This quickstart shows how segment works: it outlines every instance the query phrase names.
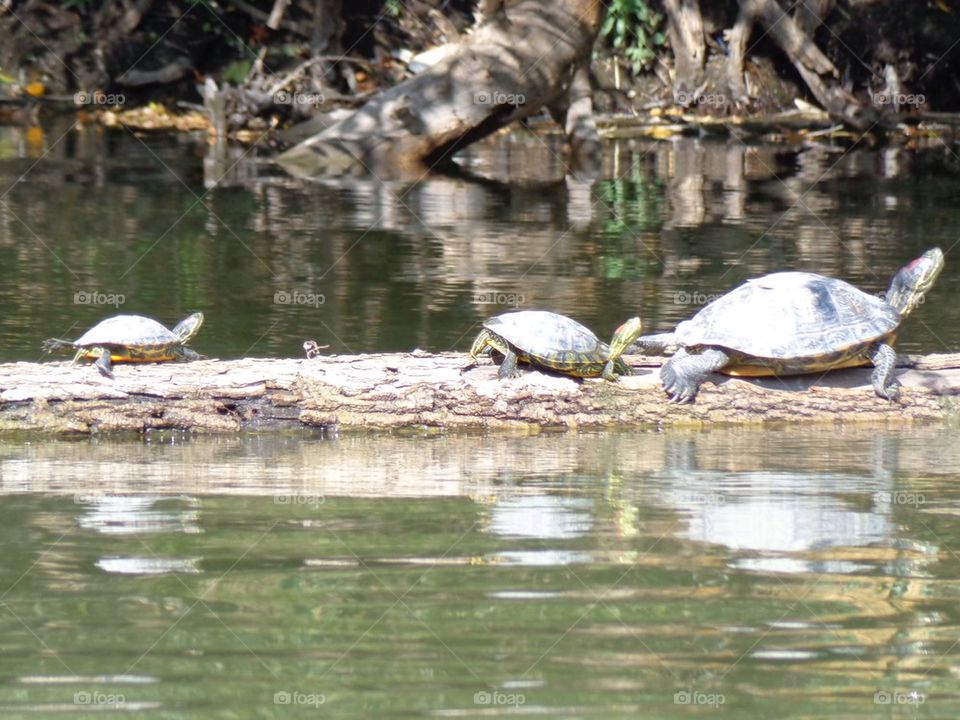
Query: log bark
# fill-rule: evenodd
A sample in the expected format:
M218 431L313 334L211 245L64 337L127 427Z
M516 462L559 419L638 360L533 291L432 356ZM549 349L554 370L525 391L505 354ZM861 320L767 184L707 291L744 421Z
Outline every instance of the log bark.
M440 62L408 80L375 96L349 117L279 155L278 162L290 172L304 177L343 171L344 167L362 164L374 172L401 173L406 170L415 172L448 156L457 149L482 138L511 123L535 113L567 94L574 70L589 54L600 23L603 4L600 0L560 0L548 4L533 0L521 0L484 22L473 33L460 40Z
M73 366L65 362L0 364L0 430L83 434L114 431L143 432L166 429L201 432L310 428L331 431L427 428L450 430L567 428L617 426L687 426L780 423L895 423L952 419L960 414L960 354L904 358L898 377L903 386L901 402L893 403L874 396L867 368L785 379L747 379L718 376L703 386L694 405L668 404L658 381L659 358L628 357L636 373L615 384L598 379L579 380L528 370L516 379L501 382L490 359L468 368L468 357L460 353L415 353L348 356L321 356L312 360L252 359L116 367L116 380L103 379L91 365Z

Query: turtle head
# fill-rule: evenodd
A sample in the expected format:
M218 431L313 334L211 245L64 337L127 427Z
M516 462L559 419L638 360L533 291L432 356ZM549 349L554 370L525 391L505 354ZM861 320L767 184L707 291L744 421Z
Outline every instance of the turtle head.
M932 286L944 266L944 253L938 248L933 248L898 271L892 280L886 295L886 302L896 309L902 317L906 317L922 302L925 295Z
M639 317L633 317L621 324L615 331L611 344L610 357L615 358L623 354L636 340L639 337L642 330L642 324Z
M175 326L171 331L175 335L179 338L181 343L186 344L199 330L204 320L203 312L195 312L188 316Z

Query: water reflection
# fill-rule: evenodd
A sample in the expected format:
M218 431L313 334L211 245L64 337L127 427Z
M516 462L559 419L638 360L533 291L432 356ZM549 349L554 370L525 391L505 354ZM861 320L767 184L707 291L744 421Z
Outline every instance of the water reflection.
M108 495L86 492L75 495L76 502L86 508L86 512L77 519L80 527L106 534L130 534L175 532L194 533L201 532L198 524L199 514L196 510L186 510L166 509L171 503L163 496L138 495L134 496L120 495ZM197 507L198 503L194 500L188 500L190 506Z
M732 566L767 572L806 572L849 573L868 570L874 565L847 558L831 558L831 551L836 548L864 547L876 543L892 544L895 532L892 500L907 494L895 491L898 442L881 436L870 447L870 473L756 471L734 473L700 470L696 464L696 447L692 441L677 441L669 452L675 464L666 470L669 487L662 495L663 502L676 509L687 521L681 536L700 542L720 544L736 552Z
M865 429L553 434L539 436L369 437L329 441L277 436L139 441L0 442L0 548L3 552L0 677L33 679L0 683L0 704L7 715L56 706L68 711L73 692L117 693L165 712L209 716L210 702L239 716L253 706L272 717L276 692L324 696L323 714L330 717L499 714L514 708L476 704L477 693L521 693L524 708L552 716L673 716L702 695L739 717L770 717L787 702L808 717L876 717L878 691L924 703L936 716L953 717L960 705L951 693L960 620L956 607L960 449L950 428L916 427L897 433ZM157 679L141 688L108 679L133 676ZM90 477L104 480L89 496Z
M953 248L958 180L942 154L912 152L898 147L850 149L815 143L800 147L682 137L670 142L631 140L612 143L596 179L566 175L553 140L508 135L466 150L459 177L428 176L416 184L359 177L304 182L285 177L253 154L215 187L202 171L207 146L186 136L143 136L120 132L69 131L62 137L53 129L41 157L30 151L21 127L0 129L0 259L18 270L0 286L0 342L6 359L36 360L41 338L78 333L112 311L148 312L169 323L201 307L209 320L196 345L209 355L295 355L305 336L318 336L339 352L463 348L480 319L513 306L546 307L575 315L605 336L626 316L639 312L651 329L667 328L699 308L696 299L724 292L750 276L789 267L840 275L869 291L884 289L895 268L933 244ZM947 270L922 312L923 322L909 323L901 342L906 350L940 350L960 343L960 309L944 301L959 282L948 257ZM124 296L122 308L76 299Z
M785 474L754 473L736 478L736 490L715 494L720 502L711 502L711 496L684 508L688 514L688 524L683 536L696 541L721 544L734 551L754 551L749 557L734 559L733 566L767 572L812 572L849 573L871 569L872 565L848 560L830 560L828 552L831 548L864 547L874 543L890 543L893 530L890 515L859 511L836 499L833 494L852 491L851 478L826 477L812 474ZM794 493L778 490L788 483L803 491ZM801 560L803 555L815 557Z
M505 497L494 504L489 511L488 532L507 538L535 538L539 540L569 540L585 536L592 531L591 501L581 498L570 498L545 495L529 495L518 497ZM505 551L497 554L492 561L510 564L545 566L590 562L593 558L589 552L547 548Z
M197 573L202 572L197 565L198 559L170 559L147 557L103 557L96 562L96 567L109 573L114 573L140 575L152 575L172 573Z

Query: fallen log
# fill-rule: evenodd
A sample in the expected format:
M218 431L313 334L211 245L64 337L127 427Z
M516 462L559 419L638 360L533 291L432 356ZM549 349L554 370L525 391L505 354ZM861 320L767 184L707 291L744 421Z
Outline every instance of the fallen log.
M312 360L276 359L209 360L182 364L154 364L117 366L115 380L104 379L90 365L74 366L64 362L0 364L0 430L64 433L135 432L170 429L202 432L310 428L326 431L420 429L469 430L642 426L834 422L902 422L951 419L960 413L960 354L901 359L902 400L895 404L874 396L867 367L786 379L747 379L716 376L705 384L693 405L668 404L659 384L658 371L662 358L628 357L636 373L614 384L598 379L580 380L533 371L503 383L496 378L496 366L487 358L471 368L464 353L413 353L318 357Z
M279 164L297 177L339 174L359 164L376 173L401 174L412 171L416 175L447 158L461 148L546 107L559 104L568 93L577 68L588 59L602 18L603 4L594 0L564 0L553 3L521 0L484 21L474 32L453 43L440 61L419 74L374 96L353 114L277 156ZM582 130L583 123L572 122ZM566 104L575 105L576 97Z

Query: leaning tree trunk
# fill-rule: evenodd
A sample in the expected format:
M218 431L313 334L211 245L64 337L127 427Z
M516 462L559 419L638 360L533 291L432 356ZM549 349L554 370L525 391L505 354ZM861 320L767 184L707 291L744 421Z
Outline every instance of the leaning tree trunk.
M588 58L605 9L602 0L555 0L547 4L536 0L520 0L486 19L475 31L453 45L440 62L418 75L375 96L352 115L307 139L279 156L278 161L291 173L309 176L340 172L359 163L375 172L416 170L440 161L459 148L561 100L568 93L577 67ZM570 124L583 131L582 120ZM579 108L584 104L572 102L568 106Z
M731 38L734 44L729 60L731 67L728 76L734 79L730 87L735 94L740 91L735 79L742 76L742 48L754 20L758 20L764 29L786 54L816 100L835 118L858 129L865 130L876 124L879 118L873 109L865 105L845 90L841 84L839 71L814 41L813 34L834 6L834 0L810 0L806 3L799 3L793 15L775 0L740 0L741 12Z

